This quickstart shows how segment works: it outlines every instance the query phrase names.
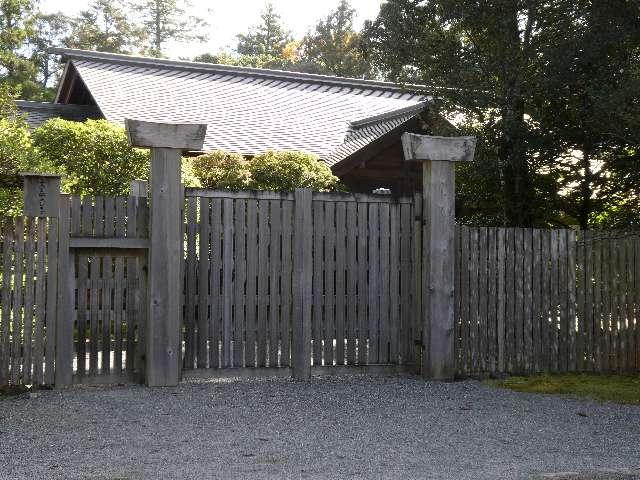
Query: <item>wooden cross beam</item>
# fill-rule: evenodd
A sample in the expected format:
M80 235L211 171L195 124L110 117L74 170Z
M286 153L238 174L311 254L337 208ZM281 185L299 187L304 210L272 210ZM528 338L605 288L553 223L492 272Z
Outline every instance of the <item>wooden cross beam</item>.
M475 153L476 139L472 137L437 137L406 133L401 137L406 161L423 161L423 210L422 299L423 311L422 324L423 346L427 351L422 360L422 373L427 377L438 380L453 380L455 373L454 333L455 329L454 307L455 257L455 173L454 162L472 161Z

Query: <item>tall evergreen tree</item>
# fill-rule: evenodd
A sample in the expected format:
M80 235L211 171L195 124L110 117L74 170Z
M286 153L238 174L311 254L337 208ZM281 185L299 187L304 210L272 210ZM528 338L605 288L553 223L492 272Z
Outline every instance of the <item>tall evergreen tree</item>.
M206 40L207 36L202 30L208 25L203 18L187 15L187 11L191 4L186 0L137 0L134 4L134 8L140 16L142 24L149 35L149 45L148 54L157 57L163 56L165 44L170 41L197 41L202 42Z
M31 59L35 63L38 70L38 80L43 90L43 98L50 100L54 94L56 81L59 75L61 68L60 62L53 56L48 54L47 50L52 47L62 46L70 27L70 19L60 12L53 14L44 14L39 12L36 17L33 37L30 41L31 53Z
M321 73L347 77L364 77L370 75L370 67L363 57L360 44L361 40L360 34L354 30L353 25L355 11L347 0L341 0L337 8L324 19L318 22L313 31L306 35L301 46L301 62L316 66L315 70Z
M284 50L287 45L292 39L290 33L282 24L280 15L275 10L271 3L267 3L264 10L261 15L261 23L253 27L248 34L241 34L237 36L238 42L236 50L240 55L269 57L276 58L281 57Z
M67 47L114 53L130 53L140 50L140 46L147 36L144 30L134 25L131 20L130 15L124 2L120 0L93 0L88 9L81 11L79 15L71 20L70 34L65 38L64 43Z
M40 86L37 81L37 66L29 54L28 45L35 32L36 12L35 5L32 0L0 0L0 81L12 86L16 87L20 90L22 98L30 98L37 97L40 92Z

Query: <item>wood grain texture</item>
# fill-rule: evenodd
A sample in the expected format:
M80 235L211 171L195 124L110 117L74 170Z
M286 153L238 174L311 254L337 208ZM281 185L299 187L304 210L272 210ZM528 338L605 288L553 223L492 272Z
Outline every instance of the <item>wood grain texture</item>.
M311 372L311 324L312 290L313 285L311 273L313 266L313 230L314 226L312 222L312 192L307 189L296 189L295 194L296 201L295 206L293 247L293 271L294 275L293 284L292 346L292 372L294 378L302 380L310 378Z

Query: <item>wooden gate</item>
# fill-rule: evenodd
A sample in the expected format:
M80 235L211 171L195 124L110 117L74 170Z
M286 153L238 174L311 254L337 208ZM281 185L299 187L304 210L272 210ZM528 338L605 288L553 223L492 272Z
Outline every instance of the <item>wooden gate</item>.
M414 278L418 273L414 268L416 254L413 198L395 199L387 196L313 193L307 214L312 217L312 229L308 232L295 230L295 209L305 207L298 204L294 194L271 192L236 192L187 189L185 215L184 368L188 370L251 367L287 368L292 364L293 324L303 320L293 316L295 289L294 240L311 245L310 269L302 274L312 281L311 309L310 362L316 369L343 366L403 365L415 363L414 342L417 333L415 323L416 294Z
M72 365L75 382L110 382L124 380L143 380L143 340L146 315L146 304L148 229L148 210L146 198L132 197L62 197L61 222L69 227L69 284L65 299L71 302L70 307L73 339L73 360Z

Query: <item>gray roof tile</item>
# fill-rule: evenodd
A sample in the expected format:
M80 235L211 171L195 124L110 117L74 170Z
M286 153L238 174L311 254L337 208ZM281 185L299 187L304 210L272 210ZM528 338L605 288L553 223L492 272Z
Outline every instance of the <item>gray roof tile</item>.
M390 84L293 73L179 62L65 50L55 52L63 54L72 62L105 117L115 123L123 123L125 118L157 121L206 123L208 127L204 145L205 150L221 149L254 156L267 150L300 150L315 154L330 164L334 164L390 130L409 114L398 116L397 112L413 111L411 119L429 97L422 91L408 92ZM353 129L351 122L374 117L377 123Z

